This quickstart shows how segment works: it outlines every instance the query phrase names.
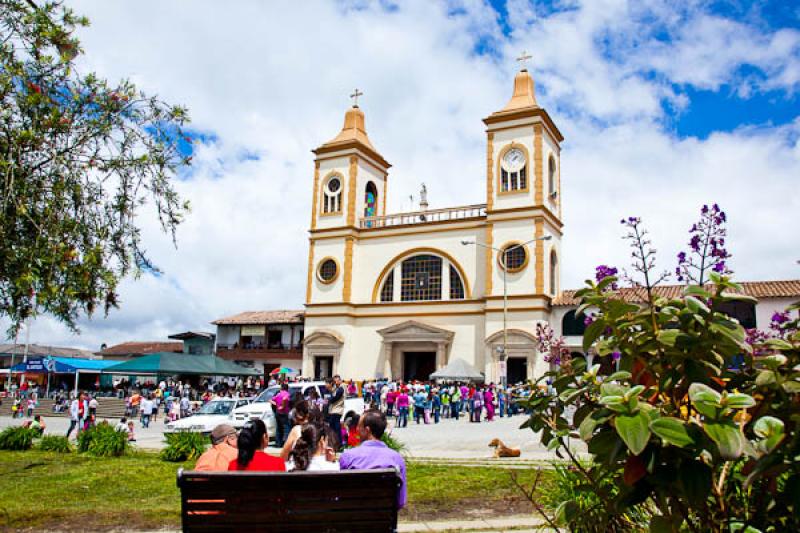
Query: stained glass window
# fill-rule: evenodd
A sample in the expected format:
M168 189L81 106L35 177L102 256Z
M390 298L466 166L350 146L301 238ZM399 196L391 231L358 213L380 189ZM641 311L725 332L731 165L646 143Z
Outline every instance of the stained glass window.
M381 302L392 302L394 293L394 268L388 272L388 273L381 292Z
M409 301L441 300L442 296L442 258L430 255L418 255L402 261L401 272L401 301Z
M465 292L463 283L461 278L456 268L451 264L449 268L450 280L450 299L454 300L465 299Z

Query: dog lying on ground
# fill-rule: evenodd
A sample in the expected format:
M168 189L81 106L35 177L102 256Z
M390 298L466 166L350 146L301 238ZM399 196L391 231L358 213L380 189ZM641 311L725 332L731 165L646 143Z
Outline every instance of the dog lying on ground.
M515 457L520 457L521 451L517 448L510 448L505 445L500 439L496 438L489 443L489 447L495 448L494 453L494 458Z

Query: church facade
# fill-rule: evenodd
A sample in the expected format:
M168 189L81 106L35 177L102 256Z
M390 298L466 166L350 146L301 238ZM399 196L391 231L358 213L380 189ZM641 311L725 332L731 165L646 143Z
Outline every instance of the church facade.
M343 130L333 139L315 149L315 158L302 364L302 375L320 377L336 374L356 379L423 379L455 358L464 359L496 383L504 373L510 383L536 377L549 366L537 354L534 334L537 322L550 322L552 301L560 292L559 265L562 234L560 180L560 144L564 139L546 110L537 104L533 79L524 67L515 77L512 99L500 110L483 119L486 129L486 162L485 179L486 199L482 204L430 210L422 200L419 211L391 214L386 212L390 164L368 139L363 111L355 105L346 112Z

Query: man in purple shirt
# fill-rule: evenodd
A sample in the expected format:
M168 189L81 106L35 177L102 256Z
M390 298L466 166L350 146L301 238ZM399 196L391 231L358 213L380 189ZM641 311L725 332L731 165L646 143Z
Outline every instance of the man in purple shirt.
M406 476L406 467L403 457L397 452L388 448L386 444L382 442L381 438L387 426L387 420L383 413L374 409L369 409L361 416L357 428L362 443L357 447L349 449L341 455L339 462L341 470L366 470L371 469L394 468L398 473L401 480L400 489L398 493L398 508L403 508L407 501Z

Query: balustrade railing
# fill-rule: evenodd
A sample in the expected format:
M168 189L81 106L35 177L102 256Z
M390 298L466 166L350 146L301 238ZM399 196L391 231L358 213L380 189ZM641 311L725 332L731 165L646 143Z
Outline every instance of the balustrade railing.
M362 229L381 228L415 224L422 224L469 219L483 217L486 215L486 203L466 206L400 213L373 217L364 217L359 220L359 227Z

